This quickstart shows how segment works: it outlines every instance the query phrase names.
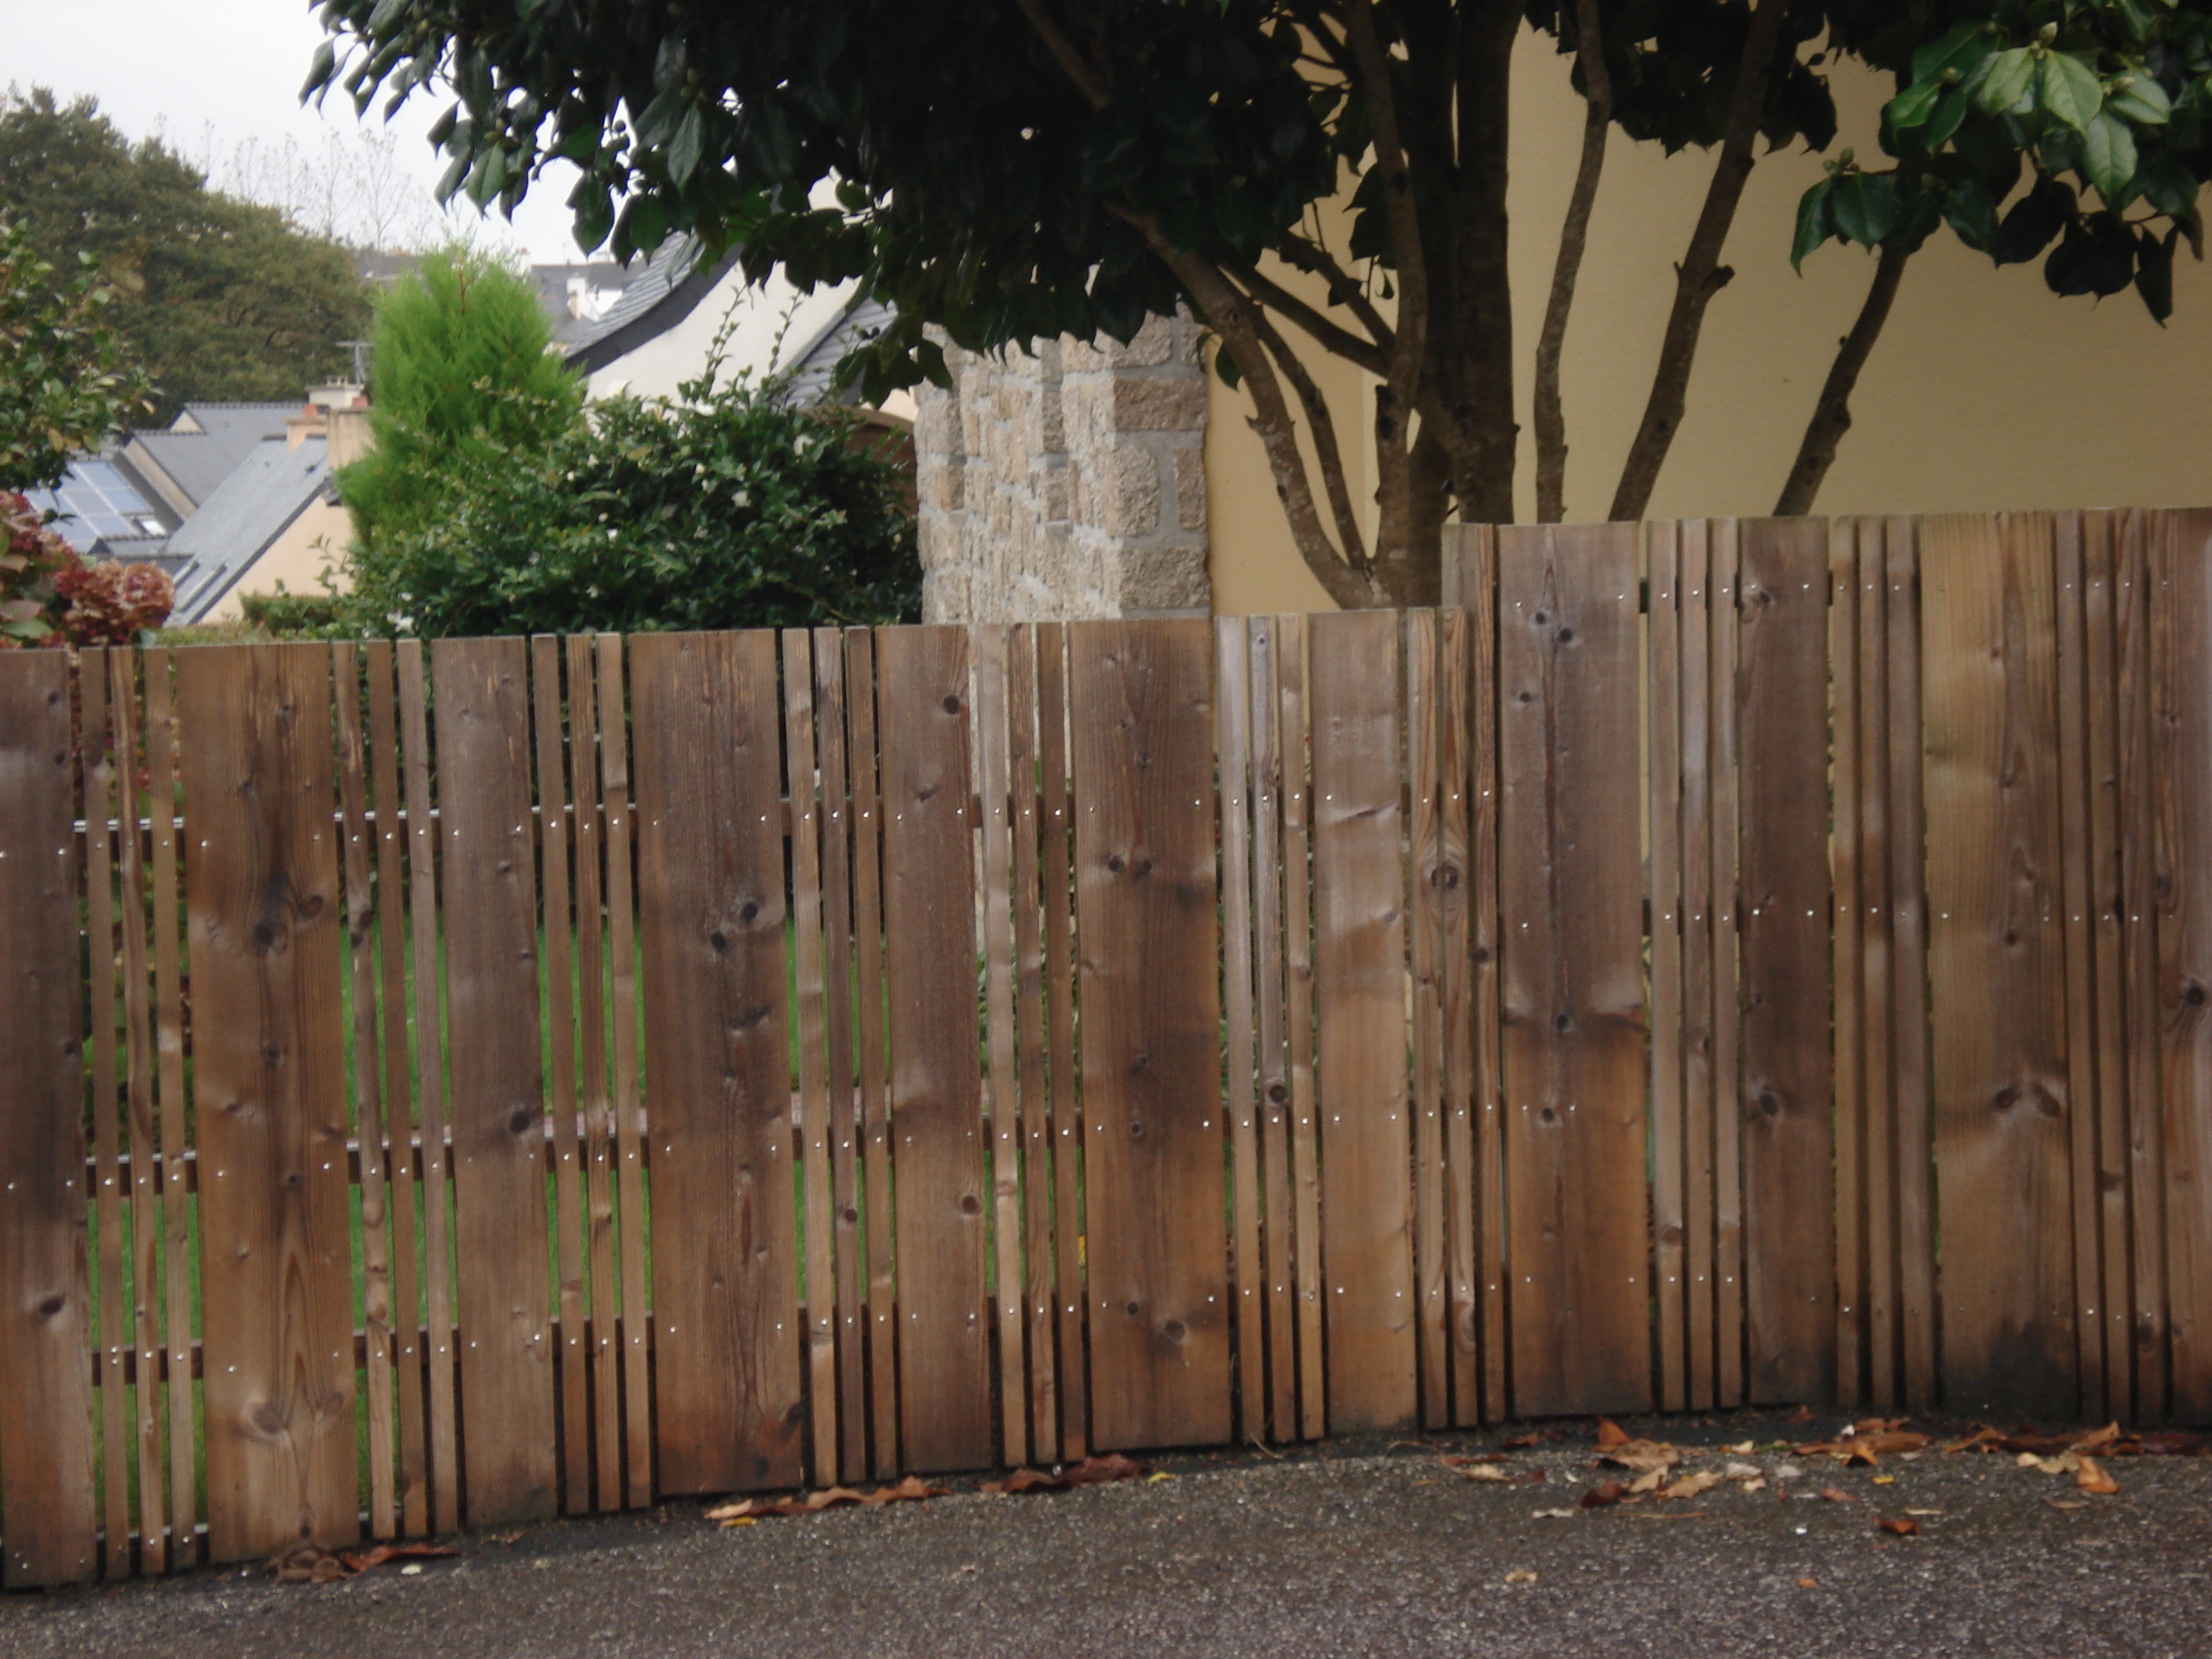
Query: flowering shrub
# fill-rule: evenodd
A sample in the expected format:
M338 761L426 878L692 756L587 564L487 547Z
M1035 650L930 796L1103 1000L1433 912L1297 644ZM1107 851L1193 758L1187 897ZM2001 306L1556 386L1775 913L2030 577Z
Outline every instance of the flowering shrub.
M20 493L0 491L0 529L5 532L5 551L0 553L0 650L36 646L125 646L164 623L174 605L173 586L168 576L154 565L140 563L126 567L113 559L89 566Z

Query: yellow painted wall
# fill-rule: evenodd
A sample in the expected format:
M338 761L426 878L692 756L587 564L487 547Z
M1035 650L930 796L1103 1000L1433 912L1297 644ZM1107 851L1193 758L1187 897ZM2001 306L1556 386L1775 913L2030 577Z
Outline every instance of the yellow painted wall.
M325 567L330 567L340 591L349 586L335 570L338 556L352 538L352 528L347 509L319 496L246 570L204 619L214 623L242 619L241 599L245 595L274 592L280 580L289 593L317 594L323 592Z
M1815 510L1844 514L2212 502L2212 269L2183 257L2176 268L2174 318L2161 331L2130 291L2102 302L2050 295L2038 263L1998 270L1942 232L1916 256L1853 402L1855 417ZM1651 502L1652 517L1754 515L1771 510L1839 336L1849 327L1871 274L1871 255L1832 243L1793 274L1787 258L1797 198L1820 174L1820 160L1799 149L1762 156L1753 173L1725 252L1737 276L1711 305L1685 418ZM1632 144L1615 132L1598 199L1563 368L1571 520L1603 518L1645 401L1672 289L1672 266L1686 246L1711 172L1711 154ZM1582 110L1549 40L1524 32L1516 58L1510 196L1521 421L1519 513L1534 516L1534 472L1528 383L1534 344L1578 149ZM1206 450L1214 603L1221 613L1326 608L1328 601L1293 549L1262 451L1246 423L1250 401L1213 382ZM1869 155L1886 79L1848 73L1835 83L1845 144ZM1319 355L1346 448L1366 434L1365 377ZM1374 487L1364 461L1358 486L1364 500Z

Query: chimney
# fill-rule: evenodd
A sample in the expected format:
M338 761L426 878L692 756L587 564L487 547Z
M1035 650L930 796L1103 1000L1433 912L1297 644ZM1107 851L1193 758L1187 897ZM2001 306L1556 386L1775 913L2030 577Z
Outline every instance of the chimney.
M330 410L327 417L327 459L333 471L360 459L372 447L365 399L361 406Z

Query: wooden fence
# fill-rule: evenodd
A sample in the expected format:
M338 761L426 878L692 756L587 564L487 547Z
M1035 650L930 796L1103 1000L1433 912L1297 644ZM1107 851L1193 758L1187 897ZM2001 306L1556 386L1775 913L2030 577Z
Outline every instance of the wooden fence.
M1449 556L1448 609L1406 614L181 650L0 656L0 1557L8 1584L36 1584L650 1503L659 1497L1529 1415L1808 1401L2055 1416L2212 1418L2212 514L2125 513L1465 531Z

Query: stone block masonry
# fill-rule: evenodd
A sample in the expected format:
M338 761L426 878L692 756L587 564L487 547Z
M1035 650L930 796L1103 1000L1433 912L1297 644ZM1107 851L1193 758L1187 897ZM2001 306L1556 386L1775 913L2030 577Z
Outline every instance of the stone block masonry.
M918 398L916 453L926 620L1002 623L1042 619L1206 613L1210 608L1203 449L1208 400L1196 323L1183 314L1152 318L1128 343L1041 341L1035 354L977 355L946 345L953 388L924 387Z

